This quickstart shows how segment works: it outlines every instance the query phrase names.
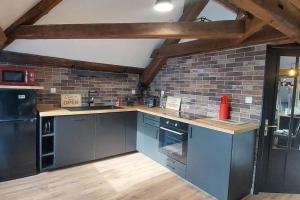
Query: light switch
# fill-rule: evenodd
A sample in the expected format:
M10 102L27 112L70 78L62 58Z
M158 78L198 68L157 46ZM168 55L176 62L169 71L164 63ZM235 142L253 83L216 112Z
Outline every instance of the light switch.
M163 97L165 93L164 91L161 91L161 97Z
M248 104L252 104L253 100L253 98L251 97L245 97L245 103Z
M134 95L136 94L136 90L134 89L130 92Z
M51 88L50 91L51 94L55 94L56 92L56 88Z

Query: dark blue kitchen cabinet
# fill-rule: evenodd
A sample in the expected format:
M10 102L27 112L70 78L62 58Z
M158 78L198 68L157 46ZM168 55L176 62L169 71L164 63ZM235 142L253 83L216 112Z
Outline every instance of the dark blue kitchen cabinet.
M95 140L95 159L99 159L120 154L125 153L125 138L125 121L126 113L107 113L103 114L99 114L97 117L96 131Z
M125 118L124 120L125 124L125 151L126 153L136 151L137 147L136 148L137 142L137 112L127 112L123 114Z
M191 126L190 131L190 136L188 142L187 173L187 180L202 189L213 195L218 199L223 200L228 200L226 199L235 200L240 199L250 193L252 181L252 175L254 163L255 136L255 132L243 133L234 135L196 126Z
M160 119L159 117L143 113L139 113L138 116L138 120L137 141L137 150L149 157L155 161L165 166L166 164L166 156L159 151L159 127Z
M96 119L94 115L80 115L76 116L68 116L56 117L55 120L55 167L61 167L80 163L92 160L94 159L94 139Z

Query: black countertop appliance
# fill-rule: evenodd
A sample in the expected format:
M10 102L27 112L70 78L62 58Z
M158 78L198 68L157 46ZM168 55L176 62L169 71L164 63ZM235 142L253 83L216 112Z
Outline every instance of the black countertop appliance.
M36 107L36 92L32 90L0 90L0 181L4 181L33 175L37 173L36 156L37 156L36 149L36 118L37 114Z
M157 98L154 96L150 96L148 97L147 98L147 107L152 108L152 107L156 107L157 105Z

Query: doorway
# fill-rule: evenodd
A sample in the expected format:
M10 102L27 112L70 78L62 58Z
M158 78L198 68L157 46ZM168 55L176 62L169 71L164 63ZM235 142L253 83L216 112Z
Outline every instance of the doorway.
M259 144L256 175L255 186L255 193L261 192L284 193L300 193L300 75L299 71L300 45L283 45L281 46L268 46L267 53L265 75L264 92L262 118L262 122L259 134Z

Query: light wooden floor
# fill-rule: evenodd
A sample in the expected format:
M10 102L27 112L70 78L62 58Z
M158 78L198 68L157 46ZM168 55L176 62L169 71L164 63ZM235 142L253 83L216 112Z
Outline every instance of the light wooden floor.
M175 175L171 172L140 153L136 153L119 157L92 163L65 169L44 173L34 176L16 180L0 183L0 200L139 200L212 200L214 198L190 185ZM254 200L299 200L300 196L288 196L290 195L278 196L262 194L249 199Z

